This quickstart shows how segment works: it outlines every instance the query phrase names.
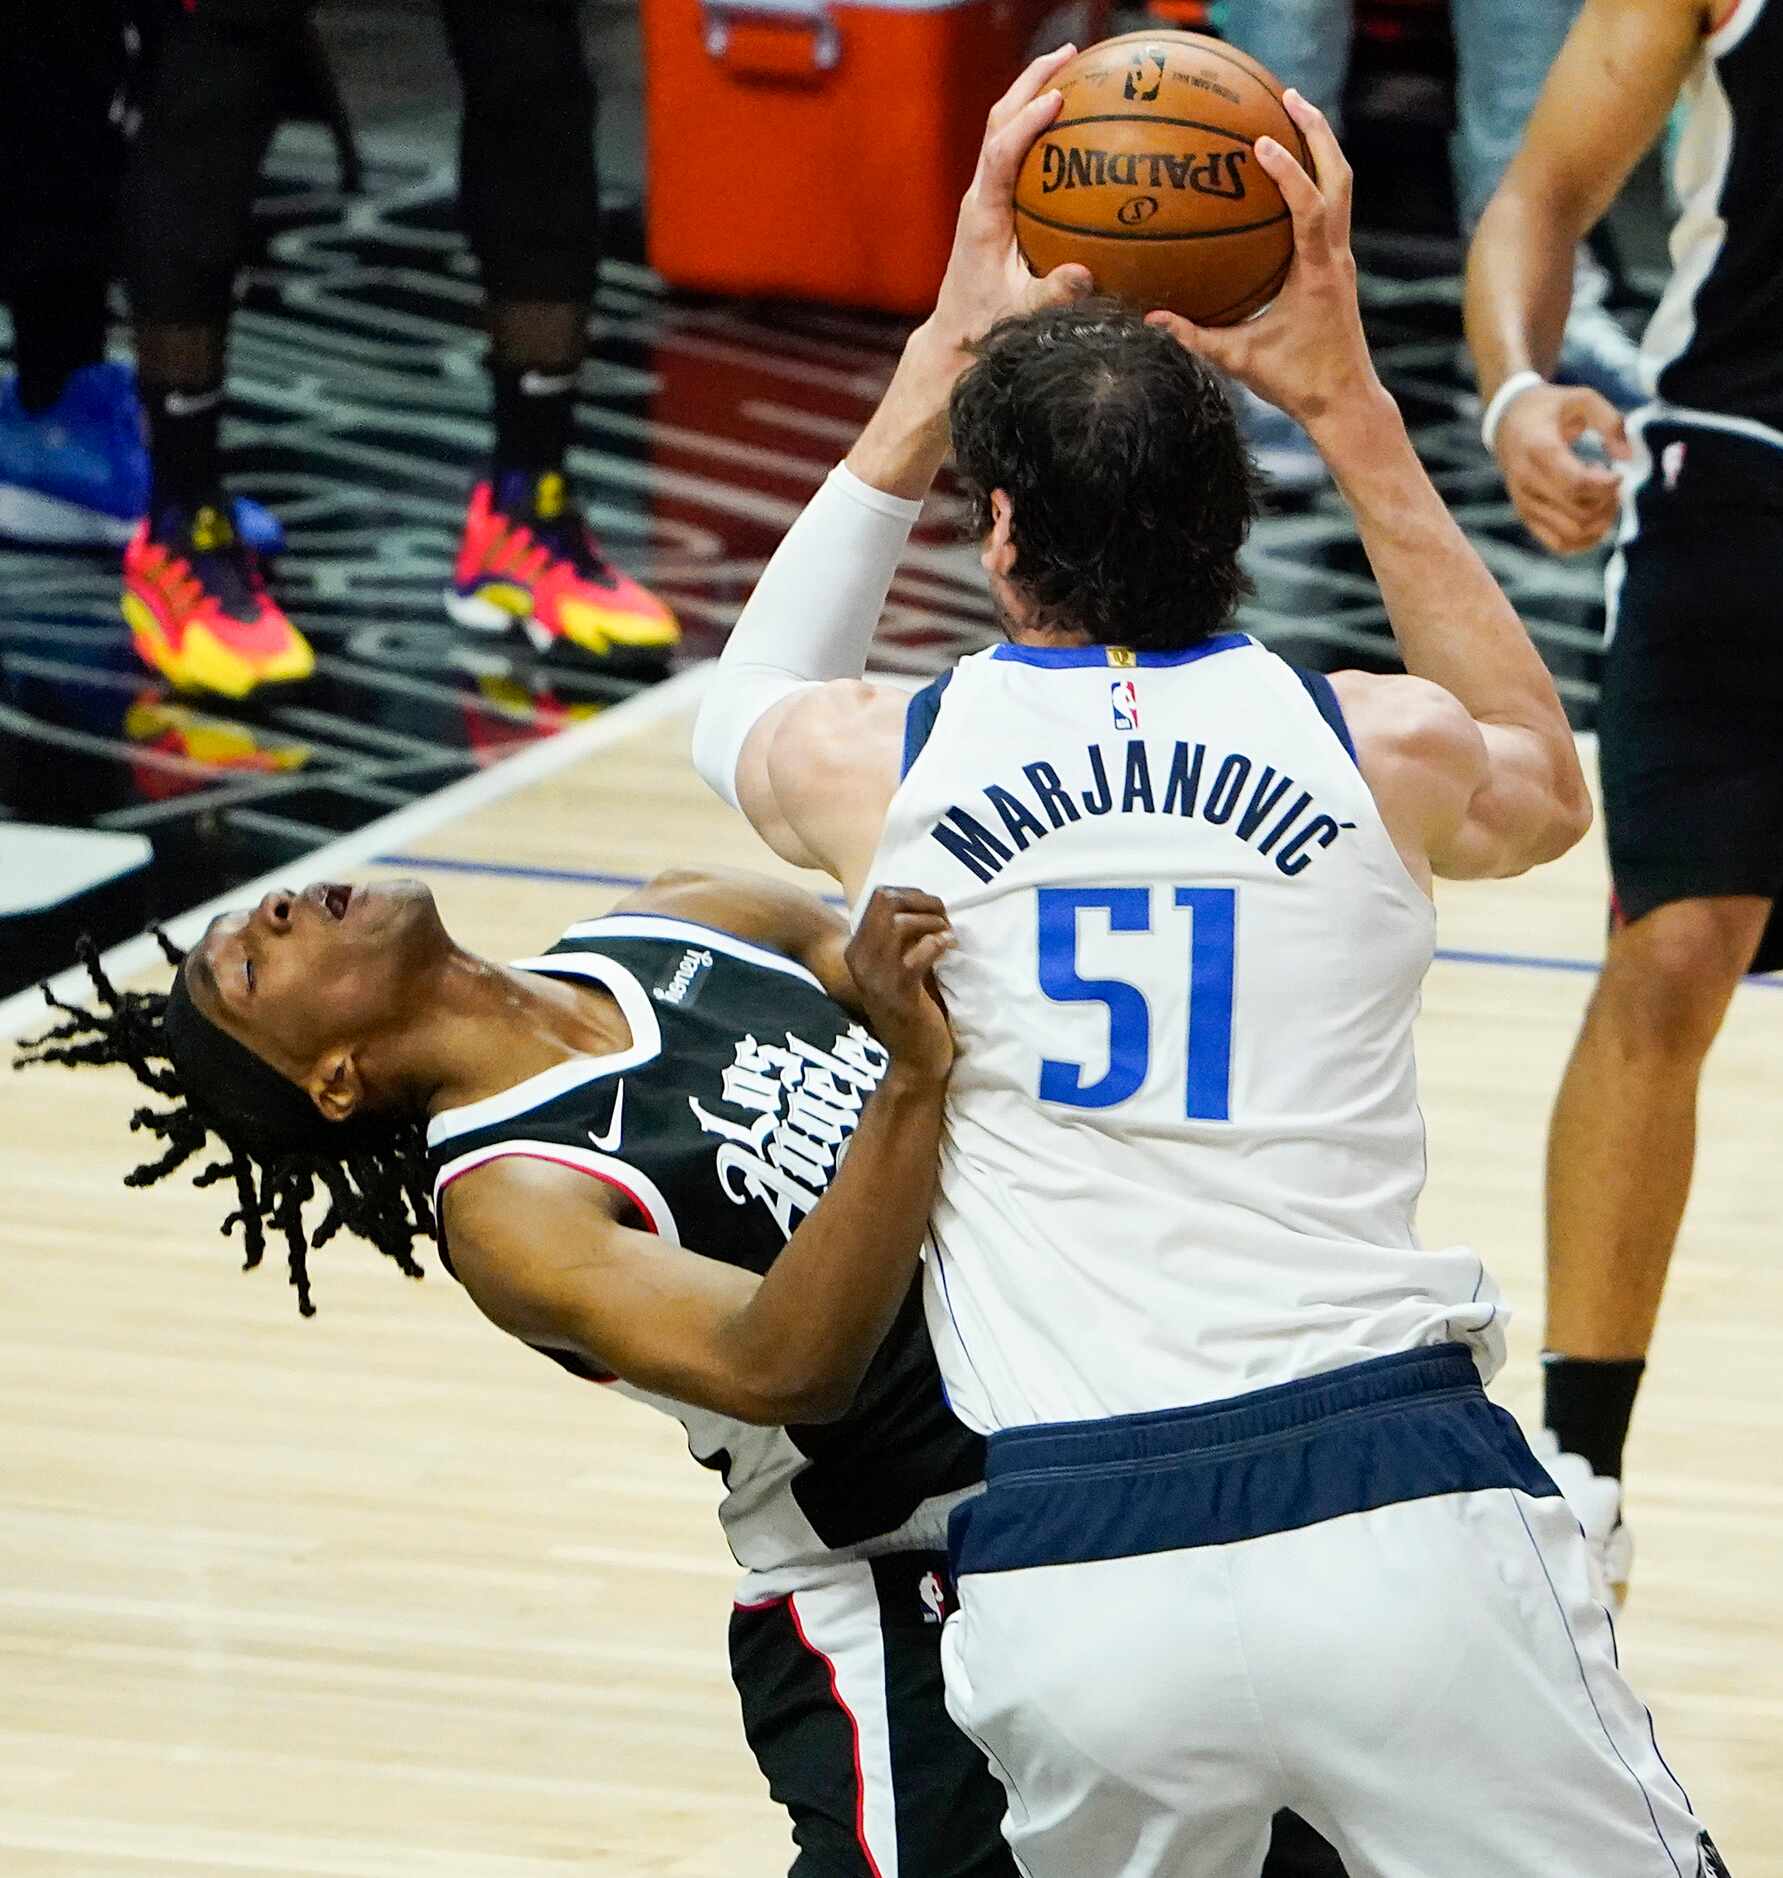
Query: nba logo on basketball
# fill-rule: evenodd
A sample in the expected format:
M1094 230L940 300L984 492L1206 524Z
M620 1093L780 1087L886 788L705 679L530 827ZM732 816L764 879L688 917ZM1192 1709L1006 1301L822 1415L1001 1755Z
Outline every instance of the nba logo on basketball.
M1112 680L1110 689L1114 726L1118 731L1135 732L1139 729L1139 705L1134 680Z

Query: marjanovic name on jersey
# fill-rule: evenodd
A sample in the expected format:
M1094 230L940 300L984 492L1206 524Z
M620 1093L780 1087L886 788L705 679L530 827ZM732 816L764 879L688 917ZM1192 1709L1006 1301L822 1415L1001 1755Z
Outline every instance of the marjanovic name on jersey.
M952 805L930 829L931 836L981 881L988 882L1021 850L1068 824L1116 813L1174 815L1221 827L1269 858L1284 876L1297 877L1350 826L1316 807L1312 795L1290 776L1237 751L1211 759L1204 744L1177 741L1168 753L1134 737L1109 753L1098 743L1087 744L1082 769L1066 779L1051 762L1037 761L1021 766L1024 783L988 784L982 792L989 813L981 815Z

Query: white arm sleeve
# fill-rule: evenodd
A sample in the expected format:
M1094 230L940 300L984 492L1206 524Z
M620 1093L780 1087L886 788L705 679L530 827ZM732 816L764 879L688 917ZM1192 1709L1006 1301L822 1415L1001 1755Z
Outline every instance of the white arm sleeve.
M736 623L696 719L692 742L693 765L709 786L735 808L737 767L749 734L772 707L794 693L831 680L859 677L893 577L922 504L874 489L838 463L779 545Z

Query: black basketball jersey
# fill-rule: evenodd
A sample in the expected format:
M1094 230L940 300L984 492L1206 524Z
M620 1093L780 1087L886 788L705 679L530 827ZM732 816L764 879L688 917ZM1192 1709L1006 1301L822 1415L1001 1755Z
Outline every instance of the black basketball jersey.
M1642 347L1651 390L1677 411L1734 421L1734 427L1761 426L1783 444L1783 166L1783 118L1777 103L1783 88L1783 0L1738 0L1709 36L1685 94L1688 115L1674 161L1674 184L1682 208L1672 238L1673 274Z
M501 1156L534 1156L580 1170L625 1196L628 1222L713 1258L762 1274L824 1191L889 1060L884 1048L791 959L709 927L652 914L621 914L574 926L546 956L516 962L521 968L603 986L626 1017L633 1043L619 1055L566 1062L483 1101L434 1116L428 1131L436 1204L454 1178ZM781 1429L752 1426L616 1383L683 1422L694 1458L724 1474L722 1522L737 1560L755 1571L915 1538L937 1544L948 1504L982 1478L982 1444L947 1409L921 1309L915 1284L846 1417L832 1424ZM611 1382L572 1356L542 1351L580 1375Z

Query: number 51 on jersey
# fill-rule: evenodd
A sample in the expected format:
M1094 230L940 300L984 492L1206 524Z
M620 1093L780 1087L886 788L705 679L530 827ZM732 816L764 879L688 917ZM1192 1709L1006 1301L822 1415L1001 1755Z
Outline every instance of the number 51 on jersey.
M1145 934L1153 931L1154 889L1144 886L1078 888L1054 887L1037 889L1038 985L1048 999L1063 1004L1101 1004L1108 1014L1108 1070L1095 1081L1087 1081L1083 1064L1043 1057L1038 1092L1042 1101L1091 1110L1110 1109L1133 1098L1145 1083L1155 1047L1168 1047L1168 1041L1154 1039L1151 1006L1140 986L1120 978L1085 978L1078 973L1079 918L1086 909L1105 912L1110 934ZM1229 1121L1230 1075L1237 889L1182 886L1156 889L1159 920L1180 920L1184 929L1184 967L1188 980L1188 1014L1185 1044L1184 1113L1191 1121Z

